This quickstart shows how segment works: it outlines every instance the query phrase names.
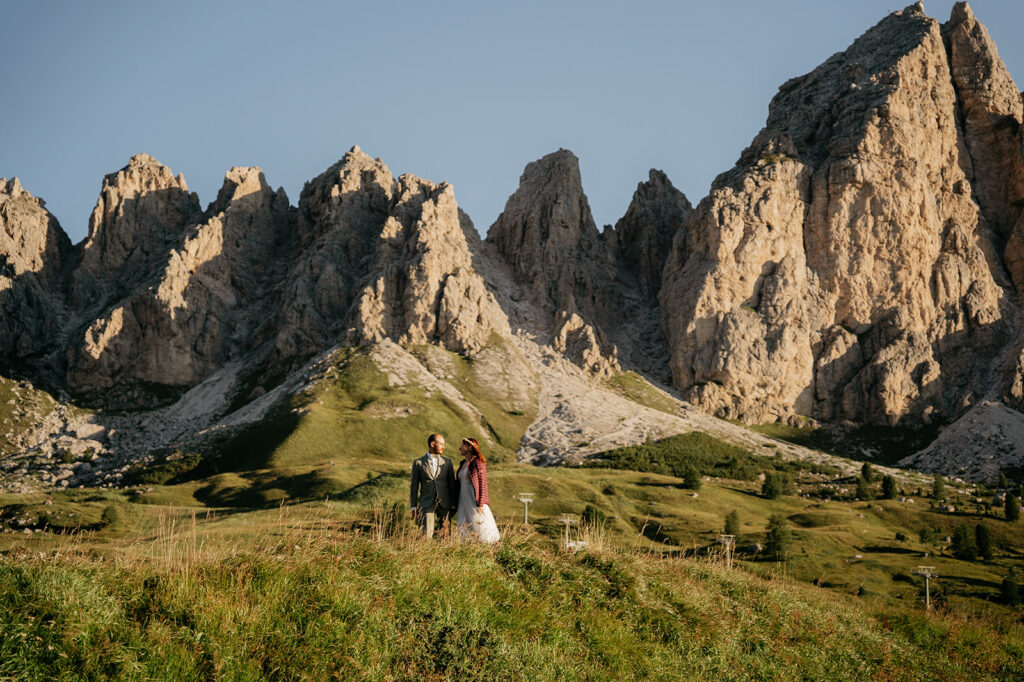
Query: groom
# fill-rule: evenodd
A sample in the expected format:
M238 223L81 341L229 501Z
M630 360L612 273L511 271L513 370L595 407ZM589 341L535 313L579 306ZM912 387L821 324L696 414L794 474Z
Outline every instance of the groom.
M411 474L410 505L413 517L419 517L424 537L433 538L435 526L441 528L454 514L458 498L457 484L451 460L443 456L445 445L444 437L440 434L435 433L428 436L428 453L413 462Z

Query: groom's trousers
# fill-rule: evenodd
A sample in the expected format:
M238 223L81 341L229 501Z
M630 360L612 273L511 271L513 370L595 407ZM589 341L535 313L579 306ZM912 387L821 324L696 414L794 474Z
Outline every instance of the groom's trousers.
M432 538L436 529L444 528L445 524L453 515L453 510L443 507L437 506L433 511L420 513L420 522L423 536L427 538Z

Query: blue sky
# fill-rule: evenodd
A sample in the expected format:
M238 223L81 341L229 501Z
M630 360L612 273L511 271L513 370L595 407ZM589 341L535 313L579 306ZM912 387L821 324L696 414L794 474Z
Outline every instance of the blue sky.
M104 175L123 166L134 152L147 152L184 175L205 206L214 199L226 171L233 165L260 165L273 187L283 185L294 204L303 184L339 159L354 143L383 160L396 175L405 172L454 185L457 198L482 234L500 213L525 164L562 146L579 156L584 185L599 226L617 221L649 168L660 168L696 204L717 174L729 168L765 121L768 102L783 81L812 69L905 2L808 0L707 2L389 2L51 2L3 0L0 27L0 176L19 176L27 190L44 198L74 242L82 239ZM1024 80L1024 4L1013 0L978 0L970 4L996 42L1013 76ZM942 21L948 17L952 1L931 2L925 11Z

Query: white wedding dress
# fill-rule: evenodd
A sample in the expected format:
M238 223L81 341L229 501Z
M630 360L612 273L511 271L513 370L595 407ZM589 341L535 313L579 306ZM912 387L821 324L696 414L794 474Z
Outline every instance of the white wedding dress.
M458 478L460 491L457 512L457 520L460 539L476 539L485 543L494 543L499 541L500 535L494 518L488 504L478 509L475 504L475 491L468 472L468 466L463 466L458 473Z

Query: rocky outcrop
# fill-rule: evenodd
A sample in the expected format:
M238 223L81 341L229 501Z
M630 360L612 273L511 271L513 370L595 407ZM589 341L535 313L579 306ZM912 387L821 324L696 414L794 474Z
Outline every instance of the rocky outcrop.
M147 154L139 154L132 157L127 166L105 177L99 198L90 219L88 236L80 248L80 262L72 274L71 301L76 309L94 308L98 302L101 307L139 281L151 277L166 257L169 247L181 239L185 229L199 220L202 214L197 195L189 192L183 175L174 176L171 170Z
M358 283L366 274L376 240L383 228L394 192L395 179L382 161L373 159L354 146L340 161L304 186L299 202L300 221L297 250L305 256L296 259L277 307L281 311L271 330L274 336L273 364L287 363L290 358L308 356L332 344L346 332L346 323Z
M487 240L510 266L515 280L529 295L532 303L543 311L539 332L578 364L603 376L618 371L617 350L601 328L602 323L615 318L618 314L614 255L594 222L581 182L578 159L569 150L561 149L525 166L518 189L508 200L504 210L488 231Z
M357 300L349 319L350 343L368 343L390 338L404 344L438 343L448 349L472 355L487 346L493 333L506 338L510 333L507 319L473 267L469 243L476 234L467 218L459 212L451 185L437 185L410 175L402 175L398 181L393 204L379 236L370 270L357 295Z
M607 377L621 370L620 361L660 381L667 381L667 350L659 323L658 302L663 266L674 238L685 235L684 223L693 209L683 194L674 188L664 172L651 169L648 180L639 184L626 213L613 229L597 232L581 183L578 159L564 148L527 165L517 191L509 198L504 211L488 232L487 241L509 265L516 282L529 293L530 302L543 310L538 331L554 348L597 377Z
M172 246L157 274L137 282L130 294L94 320L85 330L82 341L69 350L68 388L77 395L109 405L138 406L162 400L200 382L229 360L246 352L254 320L267 317L262 302L278 266L276 256L289 216L289 202L283 192L270 190L259 168L233 168L227 173L222 189L201 223L190 228L179 245Z
M459 211L452 188L446 184L437 185L407 174L395 180L386 166L355 147L337 164L306 186L299 203L305 222L301 239L302 253L285 289L286 305L274 352L275 363L308 355L339 340L358 345L388 338L405 344L438 343L451 350L472 355L487 346L493 333L506 338L510 332L507 319L473 266L473 249L478 239L467 217Z
M108 179L96 214L113 218L96 219L73 284L81 293L85 283L104 287L109 303L97 316L87 313L80 339L68 348L67 386L79 398L112 407L147 406L174 398L232 361L260 386L339 342L357 345L390 339L407 345L433 343L470 355L486 347L495 335L509 337L508 321L474 268L471 244L478 240L467 217L460 213L451 188L407 175L395 180L384 164L353 148L344 159L305 187L298 212L290 207L282 190L272 191L258 168L232 168L216 200L198 217L181 201L185 183L148 157L135 157L127 169ZM152 269L147 277L124 275L148 260ZM103 280L90 276L95 268L122 274ZM147 208L143 215L127 206L132 202ZM113 236L135 229L133 240Z
M947 45L951 76L956 92L964 142L969 155L963 161L964 170L977 202L985 215L988 225L1004 240L1010 237L1019 218L1024 200L1024 149L1021 137L1021 124L1024 119L1024 106L1021 95L1001 59L986 29L975 17L966 2L954 5L949 21L943 26L942 33ZM1024 273L1015 254L1007 265L1019 290L1024 284Z
M59 329L64 318L64 308L61 294L63 270L71 257L71 244L55 217L46 210L45 203L23 189L18 179L0 178L0 312L0 356L14 362L45 354L57 341L55 330Z
M511 267L517 280L532 293L534 301L550 313L552 320L559 312L580 313L590 321L600 318L609 299L607 291L614 283L614 270L604 242L594 222L587 199L582 188L578 159L569 150L561 149L525 166L518 189L508 200L504 210L488 231L487 242L494 245Z
M625 214L616 224L611 236L618 272L634 276L639 291L649 306L656 306L662 282L662 272L666 258L676 236L684 242L680 246L684 251L687 230L683 229L686 219L693 213L693 208L683 193L677 190L662 171L650 169L648 181L639 183Z
M846 418L894 423L906 418L953 417L984 394L992 379L993 351L1008 341L1018 313L1000 275L993 234L974 197L955 89L940 25L916 5L891 15L813 72L785 83L770 105L768 121L734 169L719 177L688 227L689 240L678 240L667 262L661 299L675 382L692 399L722 416L762 422L798 413L825 419Z

